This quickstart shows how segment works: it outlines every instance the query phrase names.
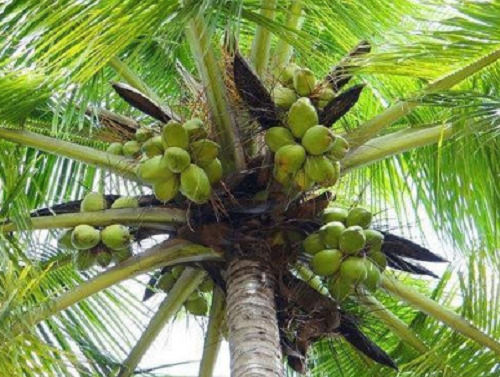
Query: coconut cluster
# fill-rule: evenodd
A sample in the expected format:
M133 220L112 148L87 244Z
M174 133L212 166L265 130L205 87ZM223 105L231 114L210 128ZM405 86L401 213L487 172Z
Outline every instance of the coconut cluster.
M208 309L208 302L206 294L212 292L214 286L213 281L210 277L206 277L203 281L193 293L187 299L184 304L186 311L193 315L200 316L206 316ZM162 276L156 281L155 288L162 290L167 293L171 290L177 280L180 276L184 269L184 266L177 265L164 272Z
M104 227L96 228L86 224L81 224L72 229L67 229L60 235L58 243L60 247L74 251L73 256L73 260L75 267L79 270L86 270L96 264L104 268L108 266L112 261L119 263L129 258L132 254L130 246L132 239L129 228L120 224L115 224ZM81 203L80 212L90 212L99 211L107 209L108 204L105 198L102 194L95 192L90 192L84 198ZM128 208L134 208L138 207L138 202L136 198L130 197L120 197L112 203L111 209Z
M294 187L301 191L309 190L316 184L322 187L330 187L336 183L340 174L340 167L339 160L343 158L349 149L349 143L339 135L335 135L328 127L320 124L317 109L325 101L327 102L333 98L334 93L331 88L319 88L312 72L308 69L301 68L295 65L289 65L279 77L283 85L274 88L272 95L277 106L287 110L286 127L272 127L266 131L265 142L274 154L274 178L285 187ZM320 93L329 93L324 95Z
M361 285L371 291L377 290L380 280L380 274L386 267L387 263L386 256L381 250L384 239L383 234L376 230L370 228L372 214L364 208L356 207L349 210L338 207L325 210L323 216L323 226L316 232L309 235L303 242L303 247L306 253L313 255L310 263L313 271L318 275L326 277L331 295L339 301L347 297L356 286Z
M182 124L172 120L164 125L160 136L152 129L144 127L137 129L135 139L124 143L112 143L108 148L108 153L119 154L136 158L140 156L141 160L136 172L139 178L147 184L151 184L156 198L161 201L168 202L177 196L179 192L194 203L202 204L209 200L212 192L212 186L221 180L223 172L221 162L218 158L220 147L217 143L207 138L207 133L200 119L194 118Z

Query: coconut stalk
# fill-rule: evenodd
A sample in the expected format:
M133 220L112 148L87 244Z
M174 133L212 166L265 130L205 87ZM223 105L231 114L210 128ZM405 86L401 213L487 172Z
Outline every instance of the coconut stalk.
M450 138L453 134L453 129L451 125L440 126L424 128L409 128L404 130L391 133L371 140L350 153L341 161L343 174L350 170L372 164L378 161L404 152L415 148L438 143L443 140Z
M276 279L271 270L269 261L258 260L241 257L237 257L230 262L227 271L227 320L229 332L229 339L231 367L231 377L266 376L280 377L284 376L275 300Z
M491 350L500 358L500 343L475 327L462 317L454 312L440 305L433 300L403 284L396 279L386 275L382 275L381 286L389 293L408 303L416 309L421 311L452 328L466 337Z
M151 226L153 227L168 226L186 223L186 213L184 210L172 208L150 207L148 208L133 208L113 209L91 212L83 212L71 213L49 216L32 217L27 225L11 223L0 224L0 233L4 233L23 230L48 229L71 228L81 224L85 224L93 226L105 226L119 223L120 224L145 227Z
M371 119L349 134L349 141L352 147L357 147L365 143L379 133L384 128L389 126L401 118L409 113L419 105L419 102L403 101L398 101L380 114ZM480 58L472 63L443 77L438 79L427 86L422 92L416 95L420 96L451 88L479 71L485 67L497 61L500 57L500 48Z
M126 359L122 364L118 373L117 377L128 377L134 374L135 369L151 345L165 326L178 311L187 299L195 290L206 276L206 272L202 270L190 268L186 268L169 292L167 296L159 307L138 341L131 351Z
M257 27L250 54L250 60L254 67L257 74L262 78L266 71L269 60L269 55L271 43L271 33L264 25L258 25ZM260 15L270 20L270 21L274 20L276 5L277 7L277 0L261 0L261 8Z
M91 165L109 170L133 180L139 180L135 173L136 162L129 158L115 155L92 148L46 136L24 130L0 128L0 138L29 147L62 157L66 157L75 160Z
M180 239L166 241L140 254L130 258L123 262L109 269L69 291L50 301L43 306L26 313L24 318L16 318L16 323L27 323L30 325L35 325L49 317L90 296L111 286L149 271L162 267L169 266L181 263L189 263L205 261L222 261L223 257L211 249ZM22 331L22 325L13 326L14 335Z
M404 342L423 354L427 353L429 349L414 333L404 322L390 311L381 303L367 291L363 291L360 295L356 295L357 300L369 310L370 314L376 317L382 322L395 334Z
M203 355L200 364L198 376L201 377L212 377L216 362L222 340L222 328L224 324L225 316L225 299L223 291L219 287L215 286L213 290L211 307L209 315L209 321L205 336L203 351Z
M302 0L293 0L289 8L286 23L286 27L291 30L297 30L300 28L302 12ZM288 43L284 40L280 39L277 44L276 49L276 56L275 65L278 69L282 68L288 64L291 57L293 51L293 47Z
M315 274L312 270L302 263L298 262L295 266L296 271L298 276L311 287L323 295L328 296L329 294L328 290L323 284L319 276Z
M245 168L245 158L237 126L231 106L228 99L228 95L221 70L215 57L210 41L210 34L208 28L203 19L202 15L197 15L188 24L185 32L201 78L210 113L213 119L215 128L214 133L221 147L221 153L220 157L226 172L240 171Z

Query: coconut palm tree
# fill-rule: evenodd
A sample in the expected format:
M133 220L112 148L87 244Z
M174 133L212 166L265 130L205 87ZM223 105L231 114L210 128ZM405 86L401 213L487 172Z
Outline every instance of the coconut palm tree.
M180 313L206 315L206 335L199 376L211 376L222 339L227 336L230 347L232 376L336 375L493 376L500 371L498 223L498 128L500 116L500 5L494 1L446 1L373 0L361 2L302 0L102 1L48 1L28 2L9 0L0 5L0 248L1 252L0 291L0 366L5 376L60 375L102 376L161 375L160 370L140 370L138 364L162 329ZM342 296L337 289L347 259L343 245L341 271L324 273L322 262L304 241L311 236L325 243L325 208L366 208L375 215L372 227L383 237L374 287L355 279ZM297 96L304 97L299 108L314 112L313 124L326 125L329 151L346 139L350 151L340 148L328 163L334 175L316 185L312 177L313 166L297 179L304 157L291 176L284 166L298 160L278 151L299 141L295 129L310 121L298 111L299 123L291 119ZM146 165L167 148L188 149L193 163L177 171L170 165L162 182L149 180ZM277 127L295 134L274 153L270 130ZM133 236L134 249L111 246L123 238L103 235L114 225L127 240ZM301 135L310 163L323 139L313 138L309 145ZM223 170L209 171L206 159L210 147L220 162ZM358 259L373 266L369 245L354 249ZM147 276L144 297L137 297L130 282ZM92 246L85 246L76 228L83 225L91 229ZM152 315L144 300L154 295L164 297ZM421 247L430 226L441 239ZM71 246L55 240L70 228ZM174 129L190 137L185 142L169 133ZM119 207L116 199L124 197L133 202ZM89 205L89 191L99 200ZM285 92L293 96L291 101L277 94ZM368 231L357 229L364 242ZM97 256L102 267L91 266Z

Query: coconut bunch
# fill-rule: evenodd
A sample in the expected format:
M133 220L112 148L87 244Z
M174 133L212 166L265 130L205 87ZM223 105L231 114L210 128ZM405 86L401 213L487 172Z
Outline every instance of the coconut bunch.
M339 301L345 299L357 286L361 286L371 291L375 291L379 285L381 272L387 267L386 255L382 252L382 245L384 241L384 235L376 230L370 228L372 214L364 208L356 207L349 210L338 207L324 210L322 219L324 224L318 231L311 234L303 241L303 250L312 257L310 264L314 273L325 278L330 294Z
M212 292L214 285L213 280L208 276L189 297L184 304L184 307L188 313L198 316L206 316L208 309L208 302L206 294ZM185 267L179 265L164 270L160 278L156 281L155 288L163 291L168 294L183 271Z
M154 194L158 200L165 202L172 200L180 193L190 200L198 204L206 203L212 194L212 186L221 180L223 171L218 155L220 147L217 143L207 138L207 133L200 119L194 118L182 124L178 122L171 120L163 126L161 134L155 134L154 130L149 128L140 128L136 131L135 139L122 144L113 142L108 148L108 152L142 159L137 169L137 174L142 181L152 185Z
M114 224L104 227L96 228L86 224L81 224L72 229L68 229L62 232L59 238L58 243L61 248L73 251L73 263L78 270L86 270L97 264L105 269L112 261L119 263L129 258L132 254L130 246L132 239L129 228L120 224ZM104 210L108 208L108 204L105 198L102 194L95 192L90 192L84 198L81 203L80 212L91 212ZM130 197L121 197L112 202L111 209L128 208L134 208L138 207L138 202L136 198Z

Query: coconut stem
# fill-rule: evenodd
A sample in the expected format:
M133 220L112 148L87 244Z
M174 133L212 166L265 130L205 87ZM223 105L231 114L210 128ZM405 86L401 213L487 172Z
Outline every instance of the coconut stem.
M376 135L384 128L389 126L410 112L419 105L417 102L399 101L380 114L371 119L349 134L349 141L352 147L357 147L365 143ZM500 57L500 48L485 56L484 56L470 64L435 81L427 86L419 95L424 95L441 90L448 89L452 87L476 73L485 67L497 61Z
M172 208L160 208L150 207L148 208L133 208L113 209L91 212L83 212L71 213L49 216L32 217L30 223L25 227L20 224L10 223L0 224L0 233L31 229L42 229L71 228L81 224L85 224L95 226L105 226L114 224L135 225L139 225L143 227L156 224L163 225L181 224L186 222L186 213L184 210Z
M478 329L461 316L450 310L440 305L436 302L422 294L403 284L394 278L384 275L381 281L381 286L388 292L406 302L415 308L423 312L437 320L442 322L461 334L490 349L500 357L500 343Z
M121 366L117 377L127 377L131 376L144 355L165 326L181 307L190 295L199 285L206 276L206 272L202 270L190 268L186 268L174 285L152 318L136 344L132 349L128 356Z
M221 146L221 153L220 157L226 173L236 171L242 171L245 167L245 159L233 111L230 105L222 73L214 54L210 41L210 35L209 30L201 14L192 19L188 24L185 32L193 55L195 59L205 92L208 106L215 125L214 135Z
M204 261L222 261L223 257L211 249L180 239L166 241L109 269L43 305L43 307L27 312L26 318L16 318L17 325L12 326L13 336L21 332L26 323L31 325L35 325L47 318L92 295L124 280L132 278L146 272L165 266L169 266L181 263L192 263Z
M257 73L261 78L266 71L269 59L269 55L271 42L271 33L264 25L258 25L256 28L256 33L253 41L250 55L250 59ZM261 0L261 8L260 15L272 21L274 19L277 2L276 0Z
M368 309L370 313L381 321L403 341L411 346L422 354L427 353L429 349L414 333L404 322L390 311L381 303L367 291L363 291L360 295L356 296L358 300Z
M211 307L209 315L209 321L204 342L203 355L200 364L198 376L201 377L212 377L221 343L222 339L222 328L225 318L225 299L223 291L219 287L215 286L213 291Z
M289 29L293 30L297 30L300 28L302 12L302 0L293 0L289 8L287 18L286 25ZM282 39L277 42L276 52L276 56L275 65L278 69L282 69L288 64L292 54L293 49L291 45Z
M115 155L88 147L42 135L28 131L15 129L0 128L0 138L29 147L35 148L48 153L69 158L92 165L102 168L108 169L130 179L136 180L138 179L134 171L136 166L135 160Z
M406 129L373 139L368 142L347 155L341 162L343 171L343 174L352 169L372 164L378 161L417 147L434 144L451 137L454 131L450 125L443 126L437 126L419 129Z
M323 285L321 279L310 269L300 262L294 265L298 275L301 279L318 292L326 296L330 295L329 294L328 289Z

